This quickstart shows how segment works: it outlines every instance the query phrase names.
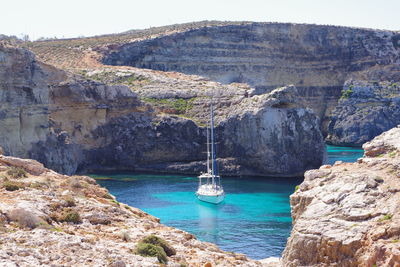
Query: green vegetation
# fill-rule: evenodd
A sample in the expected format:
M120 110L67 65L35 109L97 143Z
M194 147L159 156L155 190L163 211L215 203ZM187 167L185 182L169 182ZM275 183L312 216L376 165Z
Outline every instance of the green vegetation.
M63 232L63 229L62 229L58 227L54 227L50 229L50 231L57 232Z
M19 167L10 167L8 171L7 170L7 175L8 175L13 178L20 178L27 177L27 173L23 168Z
M171 256L176 254L176 250L171 246L164 240L161 238L154 235L149 235L138 242L135 252L137 254L148 257L157 257L160 263L162 263L166 264L167 262L167 255Z
M299 185L296 185L295 187L295 191L293 192L297 192L299 189Z
M142 98L141 100L143 101L154 105L160 107L172 109L178 114L182 114L187 112L193 108L193 103L196 98L185 99L181 98L162 99L152 98Z
M341 100L342 99L347 99L352 95L353 91L351 86L350 85L349 89L345 90L342 90Z
M135 253L142 256L147 257L157 257L158 261L161 263L166 264L168 260L165 251L159 246L154 245L146 243L139 242L136 248Z
M18 183L10 181L6 181L3 183L3 187L8 191L14 191L24 188L24 186L20 183Z
M110 201L115 204L119 206L120 204L121 203L113 199L110 200Z
M80 223L81 221L80 214L75 211L69 211L68 213L67 211L61 221L65 222Z
M383 221L390 220L392 219L393 215L388 213L389 214L385 214L380 220L379 218L379 221Z
M395 157L396 153L396 151L393 151L388 154L390 158L391 156L391 158Z
M161 238L154 235L149 235L141 240L140 242L147 243L162 247L165 252L168 256L171 256L176 254L176 250L164 240Z
M50 216L50 218L57 222L70 222L76 224L81 223L82 221L80 216L78 212L70 208L64 208L60 211L57 211L53 212Z

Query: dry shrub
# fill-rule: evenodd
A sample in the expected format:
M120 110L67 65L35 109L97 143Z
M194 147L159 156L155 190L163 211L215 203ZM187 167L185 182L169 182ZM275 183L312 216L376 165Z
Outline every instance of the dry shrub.
M66 196L62 199L62 203L63 207L72 207L76 206L76 204L75 199L71 196Z
M131 241L131 237L128 231L123 231L119 233L120 238L124 241L127 242Z
M50 218L53 220L57 222L70 222L76 224L81 223L82 221L80 216L79 213L71 208L64 208L61 210L57 210L51 213Z
M85 218L88 219L91 224L96 225L100 224L105 225L111 224L111 220L110 217L103 213L97 213L90 215Z
M41 225L43 225L47 224L47 223L36 215L31 212L24 209L19 208L13 210L7 214L7 218L8 217L10 221L13 221L18 223L20 227L33 229Z
M81 182L78 178L74 177L71 177L69 181L70 188L71 187L77 189L83 188L83 186Z
M11 166L7 172L7 176L8 175L13 178L22 178L27 177L27 173L24 169L20 167L16 167L12 166L12 168Z

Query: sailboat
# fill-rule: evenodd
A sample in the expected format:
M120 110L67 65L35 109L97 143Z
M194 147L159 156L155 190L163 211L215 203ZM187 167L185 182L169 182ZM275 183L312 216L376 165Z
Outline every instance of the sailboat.
M207 126L207 173L202 173L198 176L199 182L198 188L196 192L197 198L202 201L214 204L218 204L222 202L225 197L225 193L221 184L221 177L217 173L216 155L214 137L214 121L213 106L211 102L211 111L210 130ZM211 166L209 165L211 161Z

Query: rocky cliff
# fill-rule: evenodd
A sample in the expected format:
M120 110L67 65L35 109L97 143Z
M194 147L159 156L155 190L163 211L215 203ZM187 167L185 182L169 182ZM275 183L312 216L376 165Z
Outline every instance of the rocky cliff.
M197 240L193 235L177 229L160 224L158 219L136 208L118 202L105 189L97 185L94 179L84 176L65 176L45 168L39 162L0 155L0 266L7 266L108 266L116 267L133 266L158 266L162 263L171 266L263 266L260 262L251 260L241 254L223 251L213 244ZM144 243L146 236L152 245ZM161 238L161 243L153 243Z
M210 97L213 96L216 107L218 139L223 141L218 148L221 152L221 169L223 174L279 175L292 176L301 174L304 170L317 167L322 163L325 151L316 116L296 100L298 96L296 88L292 86L259 96L254 96L254 89L244 85L222 85L197 76L141 70L127 67L119 68L98 69L83 73L85 77L72 74L35 61L33 54L24 50L2 46L0 50L3 54L4 62L0 73L4 76L0 89L4 106L0 131L0 144L7 154L37 159L48 167L69 174L79 171L112 169L117 170L153 170L174 172L197 173L204 169L205 151L205 124L208 120ZM106 85L100 81L106 81L112 85Z
M363 146L366 154L355 163L346 163L338 162L333 166L325 165L316 170L306 172L304 181L290 199L292 208L293 228L283 255L283 266L399 266L400 258L400 168L400 127L396 127L382 134Z
M398 72L399 65L400 37L399 32L344 27L281 23L222 22L205 22L168 26L112 35L75 39L34 42L30 46L44 61L57 66L78 71L89 68L100 67L104 64L131 66L200 75L227 84L234 82L246 83L252 87L256 88L258 93L267 92L283 85L294 84L305 101L307 107L312 108L319 118L324 136L340 134L339 137L330 138L329 142L339 145L343 144L358 145L360 141L344 141L359 139L368 141L367 135L373 137L382 132L383 127L363 124L358 135L354 131L345 129L339 133L328 132L328 124L335 125L345 124L351 127L360 128L354 123L350 124L351 119L337 115L337 110L330 116L332 111L337 105L343 91L348 91L347 85L357 81L362 84L385 83L399 83Z
M269 94L249 97L236 96L216 102L217 109L216 118L216 134L218 142L217 148L221 173L232 175L260 175L297 176L302 175L303 171L322 164L325 156L325 149L322 136L319 130L317 117L310 111L305 109L296 102L297 94L295 86L278 88ZM205 127L200 127L193 120L176 116L158 115L154 117L150 114L146 116L133 113L128 115L114 119L95 130L93 134L95 140L99 138L108 140L108 144L96 150L89 151L86 158L94 158L98 159L88 162L101 162L103 168L118 169L154 170L189 173L198 173L205 169L204 159L206 138ZM195 121L201 121L208 117L209 104L198 99L192 103L194 110L199 110L202 105L202 112L197 112ZM196 98L201 98L199 92ZM99 168L95 166L86 168ZM104 159L99 161L99 156Z
M369 79L360 79L348 80L344 87L341 99L339 100L338 105L332 112L330 116L330 122L328 128L328 135L326 140L330 143L339 145L356 146L360 146L364 143L371 140L376 136L400 124L400 83L395 81L400 81L400 67L392 68L394 74L389 77L375 77L374 73L367 73Z
M228 84L234 82L246 83L256 88L258 92L267 92L282 85L293 84L298 88L300 95L306 98L307 106L313 109L322 120L327 123L327 116L339 99L344 83L352 73L364 70L374 66L385 66L399 62L399 34L394 32L330 26L272 23L248 23L240 25L230 25L210 27L205 27L143 40L135 41L118 46L105 52L102 62L111 65L124 65L168 71L173 71L204 76L216 81Z

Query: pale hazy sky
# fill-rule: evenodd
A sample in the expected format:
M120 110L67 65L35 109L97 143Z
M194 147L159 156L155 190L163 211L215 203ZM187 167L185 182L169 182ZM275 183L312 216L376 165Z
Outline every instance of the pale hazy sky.
M88 36L110 33L115 33L133 29L140 29L171 24L204 20L220 20L278 22L287 22L325 24L396 30L400 30L400 0L139 0L1 0L0 29L0 34L23 36L21 34L29 34L32 40L41 37L65 37Z

